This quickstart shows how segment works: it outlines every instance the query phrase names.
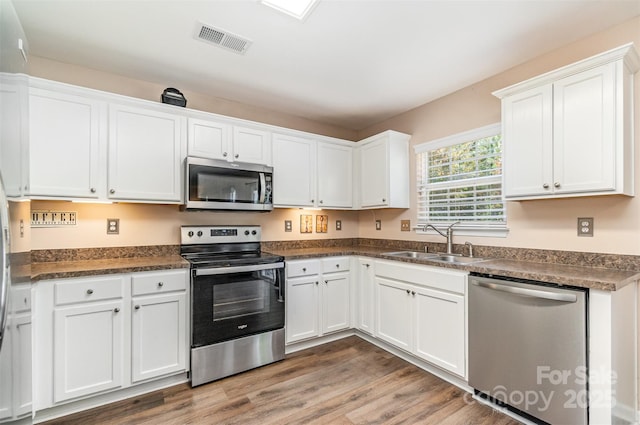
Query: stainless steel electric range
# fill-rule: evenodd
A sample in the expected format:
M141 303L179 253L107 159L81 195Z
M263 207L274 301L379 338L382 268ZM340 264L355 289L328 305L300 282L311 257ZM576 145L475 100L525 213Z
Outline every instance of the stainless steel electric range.
M191 263L191 384L195 386L280 360L284 359L284 322L285 312L284 257L260 252L261 226L217 226L182 226L181 231L181 255Z

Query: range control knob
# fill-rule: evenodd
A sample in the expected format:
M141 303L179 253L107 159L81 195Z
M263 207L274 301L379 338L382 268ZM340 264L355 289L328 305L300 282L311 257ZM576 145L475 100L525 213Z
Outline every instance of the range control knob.
M258 231L254 230L250 233L255 236L257 233L257 232Z
M190 231L187 233L188 237L193 237L194 233L193 231Z
M245 230L244 234L247 236L251 233L247 230Z
M197 234L198 237L202 237L203 236L203 232L202 231L198 231Z

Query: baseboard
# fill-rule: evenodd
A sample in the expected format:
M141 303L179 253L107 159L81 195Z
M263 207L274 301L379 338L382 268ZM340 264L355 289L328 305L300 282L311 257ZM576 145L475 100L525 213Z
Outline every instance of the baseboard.
M144 383L103 394L90 397L41 410L35 412L33 423L35 424L76 413L144 394L187 382L189 381L187 372Z

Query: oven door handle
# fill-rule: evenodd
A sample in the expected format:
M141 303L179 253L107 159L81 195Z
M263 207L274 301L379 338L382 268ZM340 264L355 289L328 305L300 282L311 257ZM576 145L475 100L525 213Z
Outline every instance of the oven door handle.
M255 271L284 268L284 262L278 262L276 263L262 264L242 266L221 267L215 268L209 268L195 269L195 276L199 276L216 275L234 273L250 272Z

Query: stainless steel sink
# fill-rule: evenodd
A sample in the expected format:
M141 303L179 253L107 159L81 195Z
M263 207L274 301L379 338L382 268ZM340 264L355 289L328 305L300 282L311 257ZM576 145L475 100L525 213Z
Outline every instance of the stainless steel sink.
M416 259L423 259L447 263L458 264L470 264L485 261L488 259L477 257L464 257L459 255L447 254L427 253L416 251L396 251L392 252L386 252L382 254L385 255L396 257Z
M457 255L443 254L438 254L429 258L430 260L456 264L469 264L485 261L488 259L477 257L465 257Z
M393 252L386 252L382 254L385 255L405 258L420 259L430 259L438 255L437 254L431 253L427 253L416 251L397 251Z

